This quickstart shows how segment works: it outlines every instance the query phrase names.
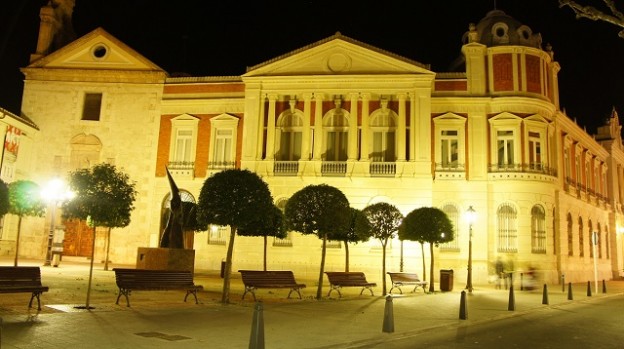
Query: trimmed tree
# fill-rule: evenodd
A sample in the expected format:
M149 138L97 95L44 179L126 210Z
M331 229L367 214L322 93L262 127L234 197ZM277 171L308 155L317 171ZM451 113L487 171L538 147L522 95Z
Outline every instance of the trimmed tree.
M369 224L368 228L372 237L379 239L382 246L382 286L383 294L386 294L386 248L389 240L395 237L403 218L402 213L392 204L382 202L374 204L368 206L362 210L363 215L367 218ZM365 228L361 229L365 231Z
M254 231L256 227L262 225L264 220L271 215L274 205L268 186L258 175L248 170L230 169L216 173L207 179L202 186L198 202L197 215L198 222L204 226L210 225L229 226L231 231L227 250L223 284L222 303L226 305L229 301L229 297L233 250L235 237L238 231Z
M338 236L341 232L348 231L351 219L349 203L345 195L337 188L324 184L307 186L297 192L287 201L285 211L285 218L287 230L297 231L303 234L313 234L318 236L322 241L322 251L316 299L322 299L323 278L326 252L326 244L329 236Z
M355 243L364 242L370 239L370 229L363 229L359 232L358 228L366 227L366 225L358 224L358 221L367 221L361 210L351 207L350 210L350 224L347 230L338 233L338 235L328 237L332 240L338 240L343 242L345 249L345 272L349 272L349 243Z
M242 236L258 236L263 237L263 270L267 271L267 254L268 238L269 236L283 239L287 237L287 232L284 225L283 213L277 206L273 205L272 214L268 216L260 222L260 224L250 228L250 231L239 229L238 233Z
M112 164L102 163L87 169L80 169L70 173L69 187L75 195L73 199L63 204L63 214L65 218L75 218L87 221L93 228L93 238L89 282L87 292L86 308L89 309L89 303L95 247L95 234L97 227L107 227L106 244L105 269L107 271L110 246L110 233L112 228L126 227L131 222L131 213L134 208L134 203L137 193L134 182L131 182L128 175L120 171Z
M25 216L33 216L42 217L45 211L45 204L41 199L41 189L35 182L27 180L19 180L8 184L8 195L10 206L8 212L17 216L18 217L17 232L15 248L14 266L18 266L19 245L20 239L22 218Z
M429 292L434 292L434 244L436 247L440 243L448 242L454 240L453 226L451 222L444 211L434 207L421 207L410 212L403 221L399 234L401 239L405 240L429 242L430 246L430 253L431 257L430 264L430 273Z

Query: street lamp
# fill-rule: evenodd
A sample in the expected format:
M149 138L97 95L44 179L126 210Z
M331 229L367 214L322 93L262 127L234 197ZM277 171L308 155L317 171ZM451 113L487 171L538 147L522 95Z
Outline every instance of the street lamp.
M41 193L42 198L49 204L51 220L50 221L50 226L48 236L46 255L44 266L50 266L52 257L52 247L55 229L56 207L61 202L72 198L74 194L73 192L69 191L65 182L60 179L56 178L49 181L43 189Z
M467 281L466 288L471 293L473 289L472 282L472 234L473 224L476 218L476 212L472 206L469 207L466 213L466 219L469 224L469 245L468 256L467 277Z

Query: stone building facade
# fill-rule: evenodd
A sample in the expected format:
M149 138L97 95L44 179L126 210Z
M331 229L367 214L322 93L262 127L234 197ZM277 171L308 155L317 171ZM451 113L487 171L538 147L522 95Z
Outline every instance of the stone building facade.
M134 263L137 247L157 246L169 190L164 168L168 165L186 201L197 200L203 182L212 174L225 168L244 168L258 173L269 185L276 204L281 207L292 194L307 185L325 183L343 190L353 207L362 208L375 202L389 202L405 213L425 205L443 209L455 225L456 240L436 248L436 269L454 269L457 280L465 280L469 241L473 241L473 283L486 283L500 257L511 271L538 270L546 282L593 280L595 258L601 280L623 275L624 259L622 203L624 199L624 154L619 120L615 109L595 135L588 134L559 108L558 69L551 46L543 48L540 34L501 11L492 11L465 33L459 59L453 72L433 72L429 66L369 45L339 33L250 68L242 76L174 77L100 28L51 53L35 58L22 70L25 76L22 113L34 122L38 130L32 137L32 160L25 175L38 182L99 162L113 163L136 181L139 194L129 227L112 231L111 260L120 263ZM285 239L275 239L269 248L269 269L292 269L303 278L318 274L321 240L293 232ZM218 269L226 252L227 227L210 227L194 236L197 269ZM364 270L374 282L382 280L380 242L371 241L351 246L351 270ZM421 272L421 245L394 239L388 246L388 269ZM262 267L262 238L242 237L236 240L233 270ZM344 270L344 248L334 241L329 249L326 270ZM41 244L34 241L22 252L29 257L41 256ZM464 214L472 206L478 217L470 230ZM45 219L33 220L32 235L45 231ZM598 237L595 254L591 243L595 232Z

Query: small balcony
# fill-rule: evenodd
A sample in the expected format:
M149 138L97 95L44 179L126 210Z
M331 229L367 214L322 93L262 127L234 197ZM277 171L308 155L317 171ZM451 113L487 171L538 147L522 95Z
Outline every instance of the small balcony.
M323 161L321 165L321 172L323 176L345 176L347 168L347 161Z
M394 177L396 173L396 162L371 162L369 169L370 175L374 177Z
M274 161L273 171L275 176L295 176L298 174L299 166L299 161Z
M172 175L176 177L194 177L194 167L195 163L191 161L168 161L167 167Z
M231 169L235 168L235 162L231 161L221 161L219 162L208 162L208 169L213 170L220 170Z

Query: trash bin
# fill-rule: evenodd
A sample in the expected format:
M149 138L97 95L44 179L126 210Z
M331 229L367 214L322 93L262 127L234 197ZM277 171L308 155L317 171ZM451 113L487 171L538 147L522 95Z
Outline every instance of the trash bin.
M452 291L453 287L453 271L452 269L448 270L441 269L440 272L440 287L441 291L445 292L448 291Z
M223 278L224 278L225 274L226 261L224 259L221 261L220 272L220 277Z

